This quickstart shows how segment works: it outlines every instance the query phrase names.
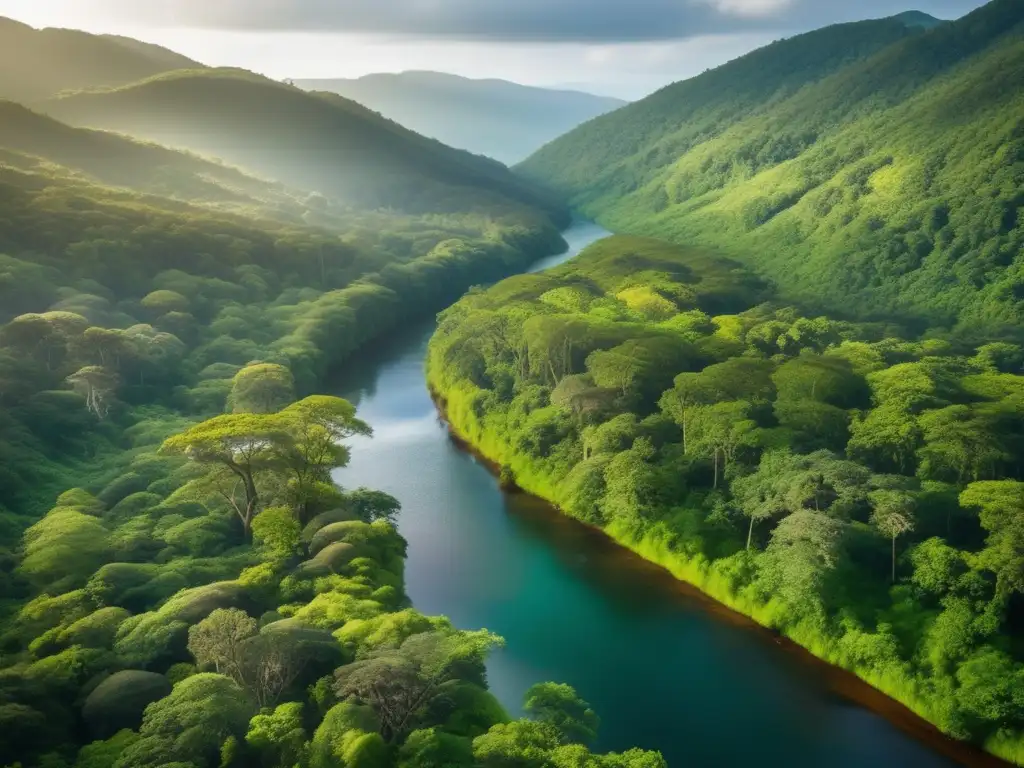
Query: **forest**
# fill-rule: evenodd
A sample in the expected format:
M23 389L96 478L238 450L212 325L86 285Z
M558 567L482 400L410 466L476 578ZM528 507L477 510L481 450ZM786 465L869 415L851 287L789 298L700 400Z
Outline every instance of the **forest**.
M972 344L997 339L1020 342L1022 285L1024 152L1024 7L1016 0L994 0L960 20L924 28L902 17L835 26L778 42L593 121L550 144L518 168L525 175L567 195L573 205L615 232L653 236L680 244L712 246L774 282L783 298L813 310L863 320L897 318L917 332L940 327Z
M407 596L398 500L376 488L337 486L331 472L350 464L353 439L373 436L353 404L330 394L330 378L390 332L441 311L429 352L427 379L453 430L498 466L504 488L529 492L905 704L947 734L1024 765L1024 276L1024 90L1024 5L995 0L962 20L945 24L919 13L828 28L779 42L583 125L511 170L493 159L444 146L336 93L312 92L239 69L211 68L166 49L126 38L0 22L0 766L19 768L666 768L662 755L640 749L597 755L600 715L569 684L534 684L515 720L488 690L485 660L502 638L418 612ZM539 258L564 251L572 210L620 231L556 270L517 277Z
M330 473L349 461L348 437L370 433L347 401L320 393L330 373L352 362L354 352L402 323L443 309L474 284L492 282L566 246L558 231L566 211L494 163L471 160L397 129L383 138L399 158L380 174L423 195L406 206L274 181L222 162L113 134L68 126L13 102L0 104L0 364L0 765L29 768L489 766L664 768L657 753L591 754L600 719L570 686L542 682L526 694L523 719L514 720L487 690L484 659L502 640L488 631L458 631L447 619L419 614L406 596L403 569L406 544L395 527L398 500L369 488L338 488Z
M787 636L825 660L846 668L954 736L1016 762L1024 760L1024 650L1019 641L1024 618L1024 481L1020 474L1024 445L1024 347L999 341L973 347L939 334L918 335L893 322L853 322L806 314L778 298L772 287L741 265L709 252L629 235L601 240L564 266L538 275L520 275L468 295L444 313L429 349L428 380L454 430L500 468L503 484L537 494L724 603Z

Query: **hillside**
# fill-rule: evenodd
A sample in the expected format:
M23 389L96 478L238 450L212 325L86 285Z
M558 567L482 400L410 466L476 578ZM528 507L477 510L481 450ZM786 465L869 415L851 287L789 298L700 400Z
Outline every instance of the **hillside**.
M336 487L330 472L348 463L347 437L371 432L347 401L314 392L328 390L327 375L370 341L447 306L471 287L525 268L562 242L551 224L501 226L508 206L484 213L420 217L349 211L344 233L217 210L205 205L96 184L80 168L145 186L161 168L189 168L201 177L210 164L160 148L59 125L10 103L0 105L0 490L0 765L124 768L335 765L425 765L416 751L423 739L443 738L462 754L486 753L473 736L501 737L507 714L485 687L484 653L500 640L486 632L463 632L411 609L402 569L407 545L393 524L400 503L385 493ZM429 697L417 691L417 727L396 732L332 680L367 668L361 656L440 658L435 651L458 656L457 669ZM237 457L249 475L245 490L193 449L212 428L231 465ZM242 661L230 670L219 666L202 640L231 624ZM283 724L290 746L252 735ZM545 754L562 745L561 730L546 730ZM35 130L34 157L3 147L11 141L25 149ZM652 754L637 765L666 767Z
M13 102L0 101L0 147L6 154L0 162L24 168L35 167L42 163L60 166L52 171L78 173L93 182L176 199L213 204L262 207L265 211L295 209L301 214L306 209L298 204L309 195L300 191L250 176L237 169L189 154L107 132L72 127ZM26 156L19 159L10 153Z
M900 315L903 320L950 327L965 334L1020 334L1024 290L1016 274L1024 236L1018 211L1022 204L1024 84L1024 6L1014 0L997 0L961 20L925 31L904 29L898 19L839 26L784 41L593 122L553 143L520 166L523 174L567 194L575 205L611 228L718 247L775 280L784 295L812 306L864 317ZM757 89L772 96L757 98Z
M158 46L119 36L96 35L76 30L47 28L38 30L10 19L0 17L0 98L31 103L54 96L61 91L100 87L115 87L175 69L202 67L188 58Z
M374 74L355 79L322 79L293 81L300 87L312 91L328 91L350 98L415 131L450 145L488 156L508 164L519 162L552 140L590 119L622 107L627 102L581 92L531 87L496 79L470 79L444 73L411 71L398 74Z
M560 221L567 220L563 206L499 164L420 136L354 102L332 94L313 94L239 70L183 70L117 89L74 94L47 102L43 108L50 114L73 125L109 129L218 158L289 185L339 199L355 207L395 209L410 212L460 213L470 210L541 208Z

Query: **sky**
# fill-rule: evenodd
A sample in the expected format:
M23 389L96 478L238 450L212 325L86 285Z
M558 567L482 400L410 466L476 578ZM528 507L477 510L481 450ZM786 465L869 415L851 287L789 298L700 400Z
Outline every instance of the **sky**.
M664 85L702 72L779 38L832 23L887 16L913 9L947 19L957 18L984 4L983 0L0 0L0 14L38 27L57 26L127 35L166 46L211 66L239 66L276 78L356 77L374 72L397 72L411 69L444 71L471 77L497 77L533 85L569 86L629 99L640 97Z

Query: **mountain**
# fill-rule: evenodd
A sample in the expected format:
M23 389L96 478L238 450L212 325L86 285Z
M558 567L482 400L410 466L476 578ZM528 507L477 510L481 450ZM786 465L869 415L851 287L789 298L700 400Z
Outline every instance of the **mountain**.
M71 127L14 102L0 101L0 163L25 169L40 168L43 164L59 167L49 169L78 174L93 182L109 186L126 188L142 193L211 204L280 205L306 195L274 183L252 177L237 169L186 153L107 132Z
M360 208L387 208L415 213L428 212L452 213L506 207L541 209L563 222L567 215L563 206L495 161L452 148L419 135L354 102L333 94L313 94L238 69L180 70L120 88L72 94L46 102L42 107L48 114L73 125L111 130L216 157L287 185L321 193Z
M947 23L930 15L919 11L906 11L891 18L902 22L909 27L917 27L929 29Z
M860 317L884 317L965 334L1020 337L1024 312L1024 277L1020 276L1024 243L1024 53L1024 5L1017 0L996 0L958 21L923 29L898 18L832 27L778 43L585 125L538 152L520 167L520 173L564 193L585 213L618 230L713 246L753 266L776 283L784 296L810 306Z
M191 59L158 46L118 36L96 35L76 30L47 28L39 30L7 18L0 17L0 98L29 103L54 96L61 91L100 87L114 87L176 69L202 67Z
M409 128L453 146L489 156L508 164L521 161L545 144L584 122L623 106L625 101L576 91L538 88L495 79L471 79L438 72L411 71L398 74L374 74L355 79L295 80L295 85L308 90L333 92L356 101Z

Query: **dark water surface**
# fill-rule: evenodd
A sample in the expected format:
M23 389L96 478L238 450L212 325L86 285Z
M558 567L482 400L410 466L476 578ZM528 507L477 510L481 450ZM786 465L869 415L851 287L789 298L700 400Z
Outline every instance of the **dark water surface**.
M512 714L519 714L522 695L530 685L546 680L571 683L603 718L598 749L621 750L636 746L661 750L671 766L831 766L902 766L927 768L958 764L935 750L942 742L921 743L879 715L835 693L837 675L776 643L765 633L710 607L661 571L608 542L605 537L554 513L547 505L524 496L504 496L486 468L451 442L427 393L423 373L425 349L434 325L429 321L360 356L336 381L336 391L358 403L360 416L376 430L373 440L354 440L352 463L335 476L346 487L366 486L390 492L403 503L399 526L410 545L406 573L409 595L420 612L446 615L460 628L486 628L506 638L507 647L494 653L488 665L491 689ZM565 234L572 247L568 254L543 261L537 268L554 266L608 233L593 224L578 224Z

